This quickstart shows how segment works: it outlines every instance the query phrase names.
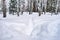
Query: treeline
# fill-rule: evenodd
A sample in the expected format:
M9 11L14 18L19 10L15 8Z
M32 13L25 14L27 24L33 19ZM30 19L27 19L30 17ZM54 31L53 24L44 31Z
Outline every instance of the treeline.
M23 14L23 12L29 12L29 14L32 14L32 12L38 12L40 17L41 13L42 15L44 11L44 15L46 12L51 12L51 15L54 11L55 14L59 14L58 13L60 9L58 8L60 7L59 3L60 5L59 0L26 0L28 1L22 0L10 0L9 3L9 14L14 14L12 15L17 14L19 17L19 13ZM3 8L3 17L6 17L6 5L5 0L2 0L3 6L2 10Z

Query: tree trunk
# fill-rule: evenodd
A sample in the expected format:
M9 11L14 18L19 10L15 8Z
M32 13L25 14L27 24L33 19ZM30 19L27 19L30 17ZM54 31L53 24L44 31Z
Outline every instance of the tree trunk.
M17 0L17 16L19 16L20 9L19 11L20 7L19 9L20 5L19 7L20 3L20 0Z
M29 7L29 14L32 14L32 0L30 0Z
M6 15L6 7L5 0L2 0L3 4L3 9L2 7L3 12L3 16L5 19Z
M58 0L56 2L56 6L55 13L57 16L58 12Z

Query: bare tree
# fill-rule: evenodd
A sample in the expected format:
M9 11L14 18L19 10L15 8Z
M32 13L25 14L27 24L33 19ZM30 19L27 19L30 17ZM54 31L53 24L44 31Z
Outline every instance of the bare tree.
M40 17L43 12L42 11L42 4L41 6L42 1L40 0L38 0L38 12Z
M36 1L34 0L33 3L33 12L37 11L36 10Z
M20 0L17 0L17 16L19 16L19 15L20 9L19 11L20 7Z
M24 10L25 5L25 1L22 2L22 7L21 14L23 14L23 13L25 9Z
M3 13L3 17L6 17L6 7L5 0L2 0L2 7L3 5L2 9Z
M32 14L32 7L33 1L31 0L29 0L29 14Z
M58 6L59 0L54 0L56 1L56 5L55 14L58 14Z
M46 12L47 0L42 0L42 8L45 15Z

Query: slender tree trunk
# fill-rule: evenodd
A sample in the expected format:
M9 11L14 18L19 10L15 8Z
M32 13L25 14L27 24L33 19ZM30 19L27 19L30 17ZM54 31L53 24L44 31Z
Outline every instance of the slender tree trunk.
M45 3L44 10L44 16L46 13L46 5Z
M29 7L30 5L29 10L29 14L32 14L32 0L30 0Z
M6 7L5 0L2 0L3 4L3 9L2 7L3 12L3 16L5 19L6 15Z
M23 13L25 9L24 10L25 6L23 2L22 12L21 10L21 15L23 15Z
M36 9L35 6L35 2L33 2L33 11L34 13Z
M58 12L58 0L56 2L56 6L55 13L57 16Z
M20 7L19 9L20 5L19 7L20 3L19 5L20 0L17 0L17 16L19 16L19 15L20 10L19 12Z

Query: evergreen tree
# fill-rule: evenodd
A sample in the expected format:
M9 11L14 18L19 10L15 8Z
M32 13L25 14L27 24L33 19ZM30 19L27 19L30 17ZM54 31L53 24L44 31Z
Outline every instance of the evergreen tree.
M47 3L47 12L55 12L56 6L56 0L48 0Z
M14 12L17 12L17 0L10 0L10 4L9 11L10 15L12 12L14 16Z

